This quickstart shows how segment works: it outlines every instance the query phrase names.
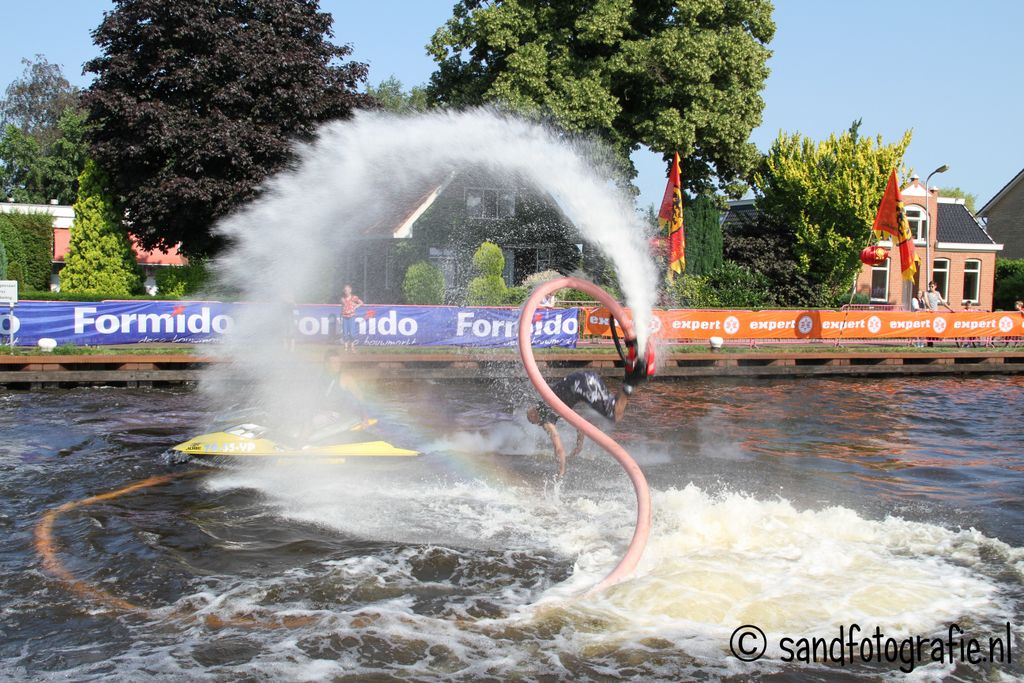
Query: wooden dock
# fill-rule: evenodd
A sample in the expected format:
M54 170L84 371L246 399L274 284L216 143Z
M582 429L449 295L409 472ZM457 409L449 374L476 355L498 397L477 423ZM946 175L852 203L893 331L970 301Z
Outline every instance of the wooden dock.
M1011 374L1024 373L1024 351L955 350L926 352L820 351L671 353L659 365L658 376L662 378L733 377L766 377ZM134 387L197 382L209 366L227 361L213 357L178 354L157 355L115 354L108 355L0 356L0 386L18 389L33 389L72 386L105 385ZM522 367L516 352L504 349L496 351L403 353L366 351L344 356L345 365L353 375L400 381L416 379L459 380L524 376ZM609 376L622 376L621 362L612 354L583 350L538 352L538 364L547 376L558 377L583 368Z

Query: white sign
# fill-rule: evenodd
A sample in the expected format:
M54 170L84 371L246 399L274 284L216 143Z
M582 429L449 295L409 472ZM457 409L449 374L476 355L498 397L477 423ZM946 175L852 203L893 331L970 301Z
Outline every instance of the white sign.
M17 303L18 299L18 282L15 280L0 280L0 303L6 303L10 304Z

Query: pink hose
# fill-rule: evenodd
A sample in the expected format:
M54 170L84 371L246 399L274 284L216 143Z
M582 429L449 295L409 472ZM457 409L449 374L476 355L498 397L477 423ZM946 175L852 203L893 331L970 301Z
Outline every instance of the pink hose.
M637 500L637 518L634 533L627 550L615 568L600 582L591 589L588 593L598 592L625 579L634 571L644 551L650 531L651 519L650 493L646 479L639 466L618 443L569 407L554 393L541 374L534 357L531 340L535 312L541 300L547 295L563 288L573 288L586 292L606 306L612 318L619 321L625 339L632 340L636 338L632 322L626 317L624 309L602 289L592 283L572 277L564 277L541 284L531 295L524 304L519 322L518 340L520 353L529 378L543 399L564 419L611 454L625 470L633 485Z

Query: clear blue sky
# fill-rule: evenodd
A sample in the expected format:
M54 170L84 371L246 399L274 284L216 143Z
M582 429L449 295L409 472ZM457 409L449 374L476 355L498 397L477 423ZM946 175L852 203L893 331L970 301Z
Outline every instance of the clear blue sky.
M769 64L772 72L763 95L766 103L762 125L753 132L752 141L765 151L780 130L797 131L817 139L847 128L854 119L863 118L862 134L880 134L890 142L908 128L915 133L904 162L923 176L945 162L951 170L933 179L933 184L959 187L978 196L980 207L1024 167L1024 81L1021 53L1024 2L1017 0L934 0L924 3L894 5L886 0L839 2L816 0L776 0L776 32ZM369 63L372 84L394 75L407 86L425 83L434 67L424 48L435 28L450 15L453 0L320 0L321 8L335 15L335 41L353 45L355 58ZM0 44L0 89L22 74L20 59L39 53L62 66L70 80L80 86L88 85L80 66L97 53L89 34L112 4L107 0L6 0ZM659 156L638 154L640 205L659 202L666 172Z

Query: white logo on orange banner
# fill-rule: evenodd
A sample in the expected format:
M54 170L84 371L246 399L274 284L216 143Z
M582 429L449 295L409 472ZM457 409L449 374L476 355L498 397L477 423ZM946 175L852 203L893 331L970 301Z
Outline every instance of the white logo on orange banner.
M808 315L803 315L798 319L798 323L797 325L799 333L805 335L810 333L813 328L813 319Z
M724 322L724 331L728 334L733 335L739 332L740 328L740 323L738 318L734 316L728 316Z
M1013 331L1013 320L1008 316L1002 316L999 321L998 326L1000 331L1006 333Z
M945 330L947 326L947 323L944 317L936 316L933 321L933 328L934 332L938 334L942 334Z
M882 323L880 318L876 316L871 316L869 319L867 324L868 330L871 334L878 334L882 327Z

